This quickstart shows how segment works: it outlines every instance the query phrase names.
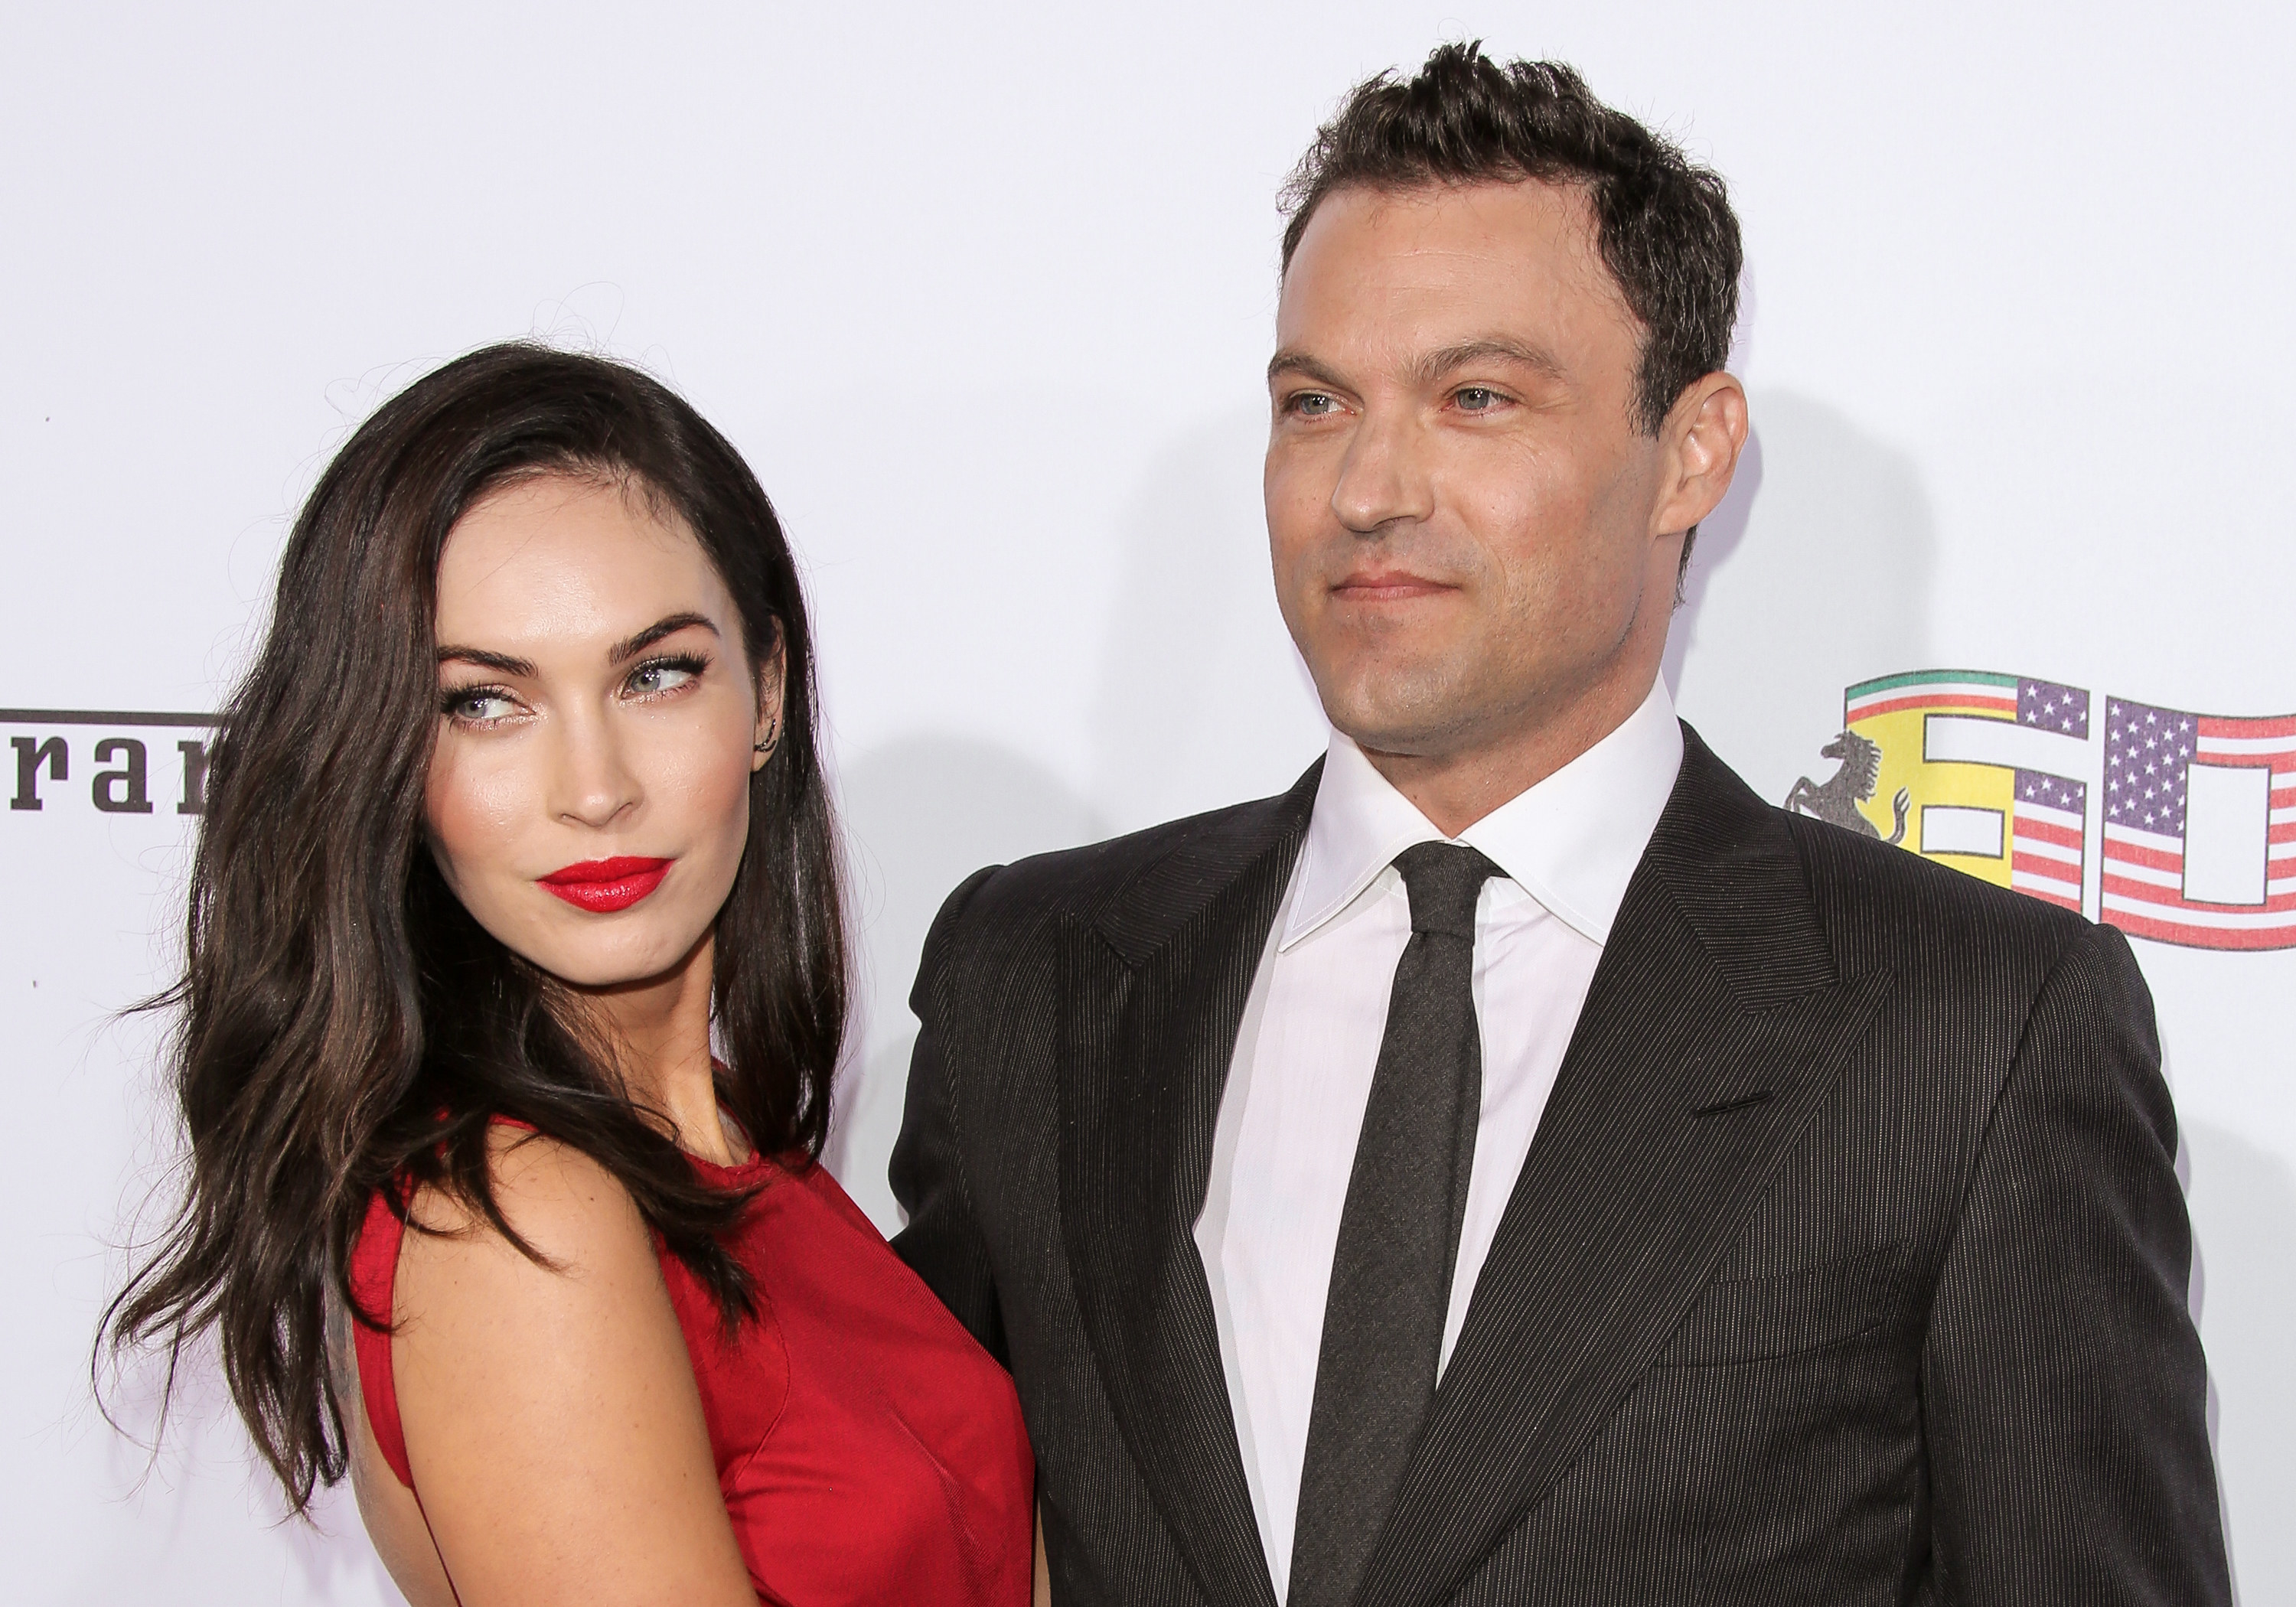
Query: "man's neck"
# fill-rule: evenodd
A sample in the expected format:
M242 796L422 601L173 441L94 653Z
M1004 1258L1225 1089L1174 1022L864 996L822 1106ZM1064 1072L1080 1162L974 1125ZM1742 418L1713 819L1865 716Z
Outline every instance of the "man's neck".
M1479 821L1572 762L1625 723L1650 694L1652 681L1603 688L1540 720L1524 722L1499 734L1425 753L1396 752L1357 742L1373 767L1447 837L1456 838Z

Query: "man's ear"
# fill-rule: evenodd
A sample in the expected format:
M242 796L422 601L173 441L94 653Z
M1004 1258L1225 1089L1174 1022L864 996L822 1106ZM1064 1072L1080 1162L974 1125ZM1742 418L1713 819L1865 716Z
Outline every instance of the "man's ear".
M753 742L752 770L761 768L779 746L783 736L783 717L786 685L786 660L781 627L776 620L774 641L768 652L758 659L756 675L757 719Z
M1652 513L1651 534L1653 537L1683 534L1710 515L1727 492L1749 432L1749 409L1743 387L1734 376L1720 371L1709 373L1685 389L1660 429L1663 457L1660 492Z

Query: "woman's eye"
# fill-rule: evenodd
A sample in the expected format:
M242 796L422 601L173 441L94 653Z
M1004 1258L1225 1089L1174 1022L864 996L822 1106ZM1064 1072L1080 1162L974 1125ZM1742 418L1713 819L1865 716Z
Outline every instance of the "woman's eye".
M442 701L444 712L451 717L472 724L486 724L506 717L514 711L514 703L505 692L490 688L474 688L448 693Z
M1456 393L1455 398L1463 411L1472 412L1488 411L1496 406L1503 399L1496 390L1483 387L1466 387Z
M682 660L660 660L642 664L633 670L625 684L627 691L637 696L655 695L673 690L694 679L704 667L700 661Z

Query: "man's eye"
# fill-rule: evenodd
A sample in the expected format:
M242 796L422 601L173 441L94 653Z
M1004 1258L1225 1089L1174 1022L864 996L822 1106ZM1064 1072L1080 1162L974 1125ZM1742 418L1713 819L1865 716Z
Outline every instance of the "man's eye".
M1465 387L1456 393L1455 398L1463 411L1476 412L1490 410L1497 406L1503 399L1496 390L1483 387Z
M1326 416L1337 411L1338 406L1335 399L1324 393L1301 393L1292 398L1291 406L1293 412L1303 416L1316 417Z

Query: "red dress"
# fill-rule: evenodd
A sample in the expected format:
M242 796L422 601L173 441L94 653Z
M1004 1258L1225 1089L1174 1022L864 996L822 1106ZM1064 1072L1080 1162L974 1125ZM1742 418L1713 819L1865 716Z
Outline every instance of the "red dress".
M754 1587L765 1602L788 1607L897 1603L952 1607L1024 1607L1030 1598L1033 1555L1033 1465L1015 1393L1008 1377L898 1259L825 1169L762 1160L730 1168L693 1159L697 1172L725 1187L765 1185L729 1247L752 1275L760 1314L726 1344L715 1304L680 1261L664 1252L660 1264L699 1386L723 1497ZM382 1456L403 1483L413 1485L394 1389L389 1336L354 1324L360 1388ZM403 1226L378 1193L352 1254L351 1283L365 1309L390 1313Z

